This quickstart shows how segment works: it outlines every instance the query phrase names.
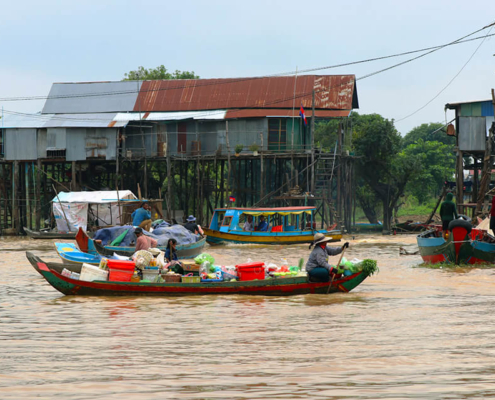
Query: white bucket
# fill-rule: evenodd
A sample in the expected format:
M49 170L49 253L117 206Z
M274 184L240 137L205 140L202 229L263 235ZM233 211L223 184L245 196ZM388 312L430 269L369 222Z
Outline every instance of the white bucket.
M92 265L84 263L81 269L80 280L87 281L89 282L98 280L99 281L107 281L108 279L108 274L109 274L108 270L104 270Z

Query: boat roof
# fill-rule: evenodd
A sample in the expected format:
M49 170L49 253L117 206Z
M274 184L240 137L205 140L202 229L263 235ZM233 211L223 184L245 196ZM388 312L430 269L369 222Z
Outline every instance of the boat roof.
M214 211L224 211L231 210L243 212L272 212L276 213L279 212L288 212L313 211L317 208L313 206L296 206L294 207L286 207L264 208L260 207L250 208L239 208L235 207L225 208L218 208Z

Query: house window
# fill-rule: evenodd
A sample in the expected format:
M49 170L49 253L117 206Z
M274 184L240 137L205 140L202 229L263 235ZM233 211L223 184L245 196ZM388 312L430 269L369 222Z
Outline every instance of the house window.
M268 141L268 149L274 151L281 151L286 149L286 119L278 118L271 118L267 121L269 122Z
M232 217L225 217L222 223L222 226L230 226L232 219Z

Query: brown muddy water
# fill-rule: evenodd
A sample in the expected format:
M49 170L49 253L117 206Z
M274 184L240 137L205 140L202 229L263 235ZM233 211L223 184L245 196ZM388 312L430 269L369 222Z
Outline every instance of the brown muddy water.
M484 268L429 269L415 267L422 262L419 256L399 256L399 246L415 250L415 236L406 236L356 236L347 252L349 257L378 259L380 271L349 294L273 297L220 296L169 298L123 297L78 297L64 296L50 287L25 259L24 251L33 250L44 259L57 260L51 242L22 239L0 239L0 399L276 399L481 399L495 397L495 270ZM253 259L279 264L285 256L291 264L310 253L305 245L285 247L279 246L231 245L207 249L220 264L231 265Z

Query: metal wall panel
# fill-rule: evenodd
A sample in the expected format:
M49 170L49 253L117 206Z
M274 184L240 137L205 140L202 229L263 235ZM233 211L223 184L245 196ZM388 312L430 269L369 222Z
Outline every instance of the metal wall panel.
M113 128L67 128L67 144L66 161L83 161L89 158L104 158L107 160L116 160L116 141L117 129Z
M485 117L459 117L459 149L462 151L484 151L486 144L486 121Z
M47 156L47 129L40 128L42 129L38 129L37 136L37 152L38 158L46 158Z
M37 160L37 137L35 128L22 128L20 129L5 129L5 160Z
M491 101L487 101L482 103L481 104L482 109L481 111L481 115L484 116L494 116L494 107Z
M66 128L47 128L47 149L54 150L66 150Z

